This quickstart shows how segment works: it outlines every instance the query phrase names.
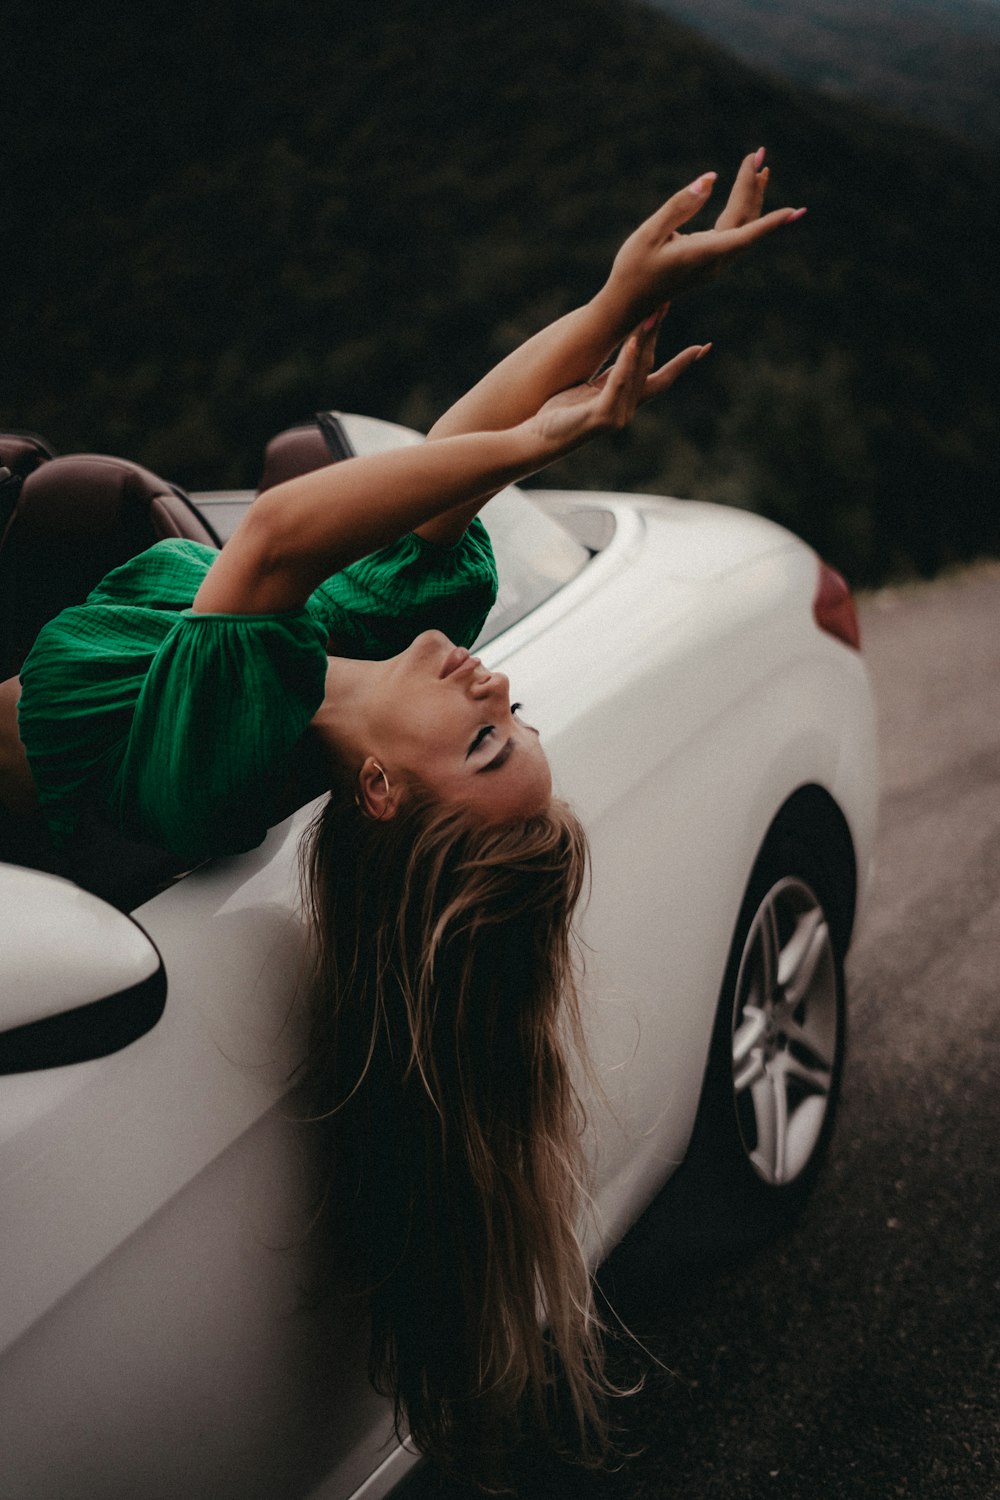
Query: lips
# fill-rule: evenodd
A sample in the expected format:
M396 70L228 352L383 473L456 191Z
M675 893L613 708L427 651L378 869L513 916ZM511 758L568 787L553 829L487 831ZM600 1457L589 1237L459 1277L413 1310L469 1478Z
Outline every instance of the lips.
M466 647L456 646L449 651L444 660L439 675L442 679L451 675L470 659L470 653Z

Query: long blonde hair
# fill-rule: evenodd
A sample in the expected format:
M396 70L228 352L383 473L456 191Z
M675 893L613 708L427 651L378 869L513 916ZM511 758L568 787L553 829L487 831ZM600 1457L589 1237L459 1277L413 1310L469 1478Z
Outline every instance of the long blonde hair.
M435 803L417 789L387 823L372 822L335 794L315 820L304 847L305 888L317 939L317 984L308 1065L320 1112L332 1127L335 1164L331 1204L350 1244L355 1275L372 1301L371 1379L395 1400L396 1426L439 1463L489 1484L503 1450L525 1432L552 1431L557 1388L568 1394L576 1452L585 1459L600 1458L605 1446L601 1328L578 1235L586 1179L581 1140L583 1113L569 1066L570 1049L585 1058L570 923L587 876L585 832L561 800L520 822L487 826L462 808Z

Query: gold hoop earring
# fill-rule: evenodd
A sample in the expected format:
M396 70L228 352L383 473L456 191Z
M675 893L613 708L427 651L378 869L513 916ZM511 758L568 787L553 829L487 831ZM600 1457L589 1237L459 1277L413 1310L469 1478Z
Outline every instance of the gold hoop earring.
M374 769L378 772L385 784L385 801L382 812L376 815L370 811L359 787L354 797L354 802L363 816L373 821L382 821L388 809L388 800L390 792L390 785L387 774L384 769L377 762L373 762Z

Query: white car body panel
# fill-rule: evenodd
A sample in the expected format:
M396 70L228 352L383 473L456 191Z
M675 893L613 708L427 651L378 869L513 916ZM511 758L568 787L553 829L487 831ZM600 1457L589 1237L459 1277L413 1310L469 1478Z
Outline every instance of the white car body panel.
M164 1019L134 1045L99 1061L0 1079L0 1424L3 1500L173 1500L282 1499L376 1500L414 1460L388 1447L389 1409L366 1385L363 1335L335 1300L314 1308L305 1293L315 1274L308 1161L289 1080L301 1054L306 943L297 903L294 851L308 808L271 833L259 851L196 871L136 911L165 963L170 986ZM688 503L589 494L550 496L552 509L610 512L615 537L572 581L485 648L484 661L506 672L547 745L558 790L580 811L593 845L593 895L584 917L587 1031L607 1099L591 1099L589 1147L596 1180L596 1218L586 1232L594 1261L612 1246L683 1158L693 1124L723 968L747 878L775 813L796 787L815 783L842 809L854 843L861 899L871 856L876 786L873 710L861 657L817 629L811 615L817 560L799 541L759 518Z
M588 1000L591 1046L611 1106L592 1105L599 1128L598 1219L591 1231L595 1252L608 1250L682 1159L690 1137L717 998L736 913L769 824L791 790L808 783L822 785L849 817L861 872L869 867L876 792L874 722L866 674L858 656L816 630L810 617L816 564L808 550L755 516L741 516L742 549L712 549L710 525L727 531L728 512L660 500L638 513L647 522L641 542L632 532L620 570L610 557L600 591L571 602L576 582L562 590L557 603L573 609L571 634L564 619L556 653L546 632L502 661L543 734L559 789L581 813L591 838L595 894L582 925L592 971ZM530 693L535 654L548 689L537 714ZM628 726L628 740L609 761L615 722ZM845 745L840 724L863 726ZM684 552L681 528L693 534L696 545ZM664 859L663 831L669 830L673 857ZM638 1060L657 1057L655 1077ZM759 555L748 564L745 551L754 543ZM589 757L579 746L603 748Z

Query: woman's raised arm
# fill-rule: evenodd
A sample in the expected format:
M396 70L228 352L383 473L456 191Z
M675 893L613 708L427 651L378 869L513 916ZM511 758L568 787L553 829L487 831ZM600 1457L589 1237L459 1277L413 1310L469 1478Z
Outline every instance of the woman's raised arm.
M274 486L259 497L211 567L194 601L195 611L252 614L277 612L300 607L320 582L358 558L468 501L529 475L602 431L619 429L629 422L638 404L667 388L704 350L692 345L654 373L652 367L658 318L653 318L626 341L613 367L599 380L566 390L543 403L523 420L501 431L463 433L431 443L346 460Z
M525 419L554 393L587 380L600 367L629 332L685 287L716 275L734 257L773 230L800 217L804 210L782 209L760 216L769 175L761 149L743 159L727 203L711 230L682 234L679 230L705 206L714 186L716 173L706 173L674 195L628 237L616 256L606 283L590 302L558 319L513 351L440 418L428 434L430 439L509 427ZM445 514L418 528L423 536L438 542L454 542L488 497L488 491L457 512Z

